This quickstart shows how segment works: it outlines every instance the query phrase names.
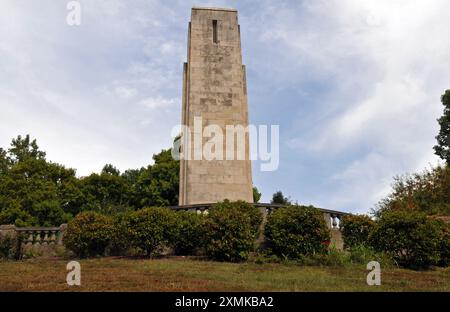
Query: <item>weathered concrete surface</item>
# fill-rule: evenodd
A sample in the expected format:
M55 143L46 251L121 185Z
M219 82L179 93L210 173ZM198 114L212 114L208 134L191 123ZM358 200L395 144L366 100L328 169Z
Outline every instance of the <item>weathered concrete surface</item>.
M194 117L202 117L203 127L213 124L219 125L225 135L225 125L241 125L246 128L248 124L248 114L245 69L242 62L240 34L237 11L232 9L206 8L193 8L189 25L188 42L188 62L184 64L183 87L182 124L194 129ZM180 184L179 205L210 203L221 201L225 199L253 202L251 168L251 163L249 157L249 137L247 132L245 139L245 160L181 160L180 167ZM195 145L191 143L191 155L194 156ZM223 155L226 155L226 146L223 146ZM237 139L232 149L236 149ZM190 140L195 140L193 135Z

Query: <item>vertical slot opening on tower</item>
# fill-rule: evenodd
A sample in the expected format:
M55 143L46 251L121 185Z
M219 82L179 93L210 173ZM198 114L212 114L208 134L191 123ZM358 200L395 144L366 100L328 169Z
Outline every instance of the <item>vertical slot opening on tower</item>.
M218 43L218 35L217 26L218 22L217 20L213 20L212 22L213 26L213 43Z

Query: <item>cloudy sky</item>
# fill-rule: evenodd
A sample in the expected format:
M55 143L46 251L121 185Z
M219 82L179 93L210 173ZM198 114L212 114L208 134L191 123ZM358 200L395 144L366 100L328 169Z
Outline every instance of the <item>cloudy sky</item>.
M51 160L75 168L80 176L99 171L105 163L112 163L122 170L151 164L152 154L171 146L170 129L180 121L182 65L186 60L187 27L192 6L234 7L239 10L244 62L247 66L250 120L252 124L280 124L280 166L276 172L260 172L258 162L253 165L254 184L263 192L263 201L269 201L272 193L279 190L302 203L351 212L367 212L388 192L394 175L420 170L438 162L432 151L438 129L436 120L441 114L440 95L450 87L450 0L411 0L261 1L81 0L81 26L67 26L67 0L0 0L0 146L7 147L12 138L20 134L31 134Z

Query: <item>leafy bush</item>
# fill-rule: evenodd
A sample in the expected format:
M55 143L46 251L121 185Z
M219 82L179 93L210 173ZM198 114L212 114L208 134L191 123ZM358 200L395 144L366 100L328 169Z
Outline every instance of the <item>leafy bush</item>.
M373 247L379 251L384 251L388 253L402 266L416 269L421 268L426 268L439 262L441 253L440 250L444 236L443 223L439 221L428 218L424 214L415 212L395 211L389 212L382 215L370 236L370 240Z
M125 215L122 221L122 239L129 242L130 246L139 249L147 255L147 256L152 257L159 253L173 241L176 236L177 230L175 212L167 208L152 207L133 212Z
M343 250L339 250L335 248L330 248L325 252L302 256L301 258L296 261L302 265L310 265L315 266L319 265L340 267L356 265L365 265L371 261L377 261L384 267L388 267L392 265L392 258L384 252L376 252L373 248L362 245L354 245L350 251Z
M111 255L122 256L127 255L131 255L130 249L133 247L129 239L129 235L128 231L130 214L135 213L130 211L128 212L123 212L115 214L112 218L113 228L111 239L110 250Z
M267 246L272 253L283 258L294 259L299 259L303 256L323 252L327 249L325 242L330 239L330 234L323 217L322 213L310 207L298 206L290 206L285 208L280 208L273 212L268 218L265 228L265 235Z
M67 248L72 251L78 256L82 258L91 256L104 255L105 251L111 240L113 230L111 218L94 212L84 212L79 214L69 223L65 234L64 235L64 243Z
M443 233L441 241L439 245L440 253L440 259L438 265L441 266L446 267L450 265L450 224L448 223L442 227L443 231Z
M387 267L393 264L392 258L388 254L384 252L378 252L372 247L365 245L354 245L349 253L349 260L354 264L361 264L365 265L371 261L376 261L380 263L383 267Z
M368 245L368 241L369 235L375 224L375 222L369 217L365 215L346 215L343 219L341 225L345 248L351 248L358 245Z
M0 235L0 259L14 259L16 256L17 249L18 243L17 238L12 235Z
M204 245L205 235L206 235L204 225L205 219L206 217L197 213L188 211L180 211L175 214L176 220L176 236L173 240L171 244L174 250L175 254L180 255L189 255L194 254L196 250Z
M205 223L207 241L206 242L206 253L214 259L221 261L242 261L247 259L250 252L254 250L254 244L259 232L259 227L262 221L262 216L260 211L252 205L241 201L235 202L224 201L215 205L210 211Z

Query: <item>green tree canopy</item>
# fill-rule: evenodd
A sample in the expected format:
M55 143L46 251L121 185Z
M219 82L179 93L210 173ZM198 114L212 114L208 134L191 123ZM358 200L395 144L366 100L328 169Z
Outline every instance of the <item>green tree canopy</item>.
M440 124L440 129L439 133L436 137L438 145L434 146L435 154L439 156L442 159L446 161L447 165L450 165L450 90L446 90L442 96L441 101L444 107L444 111L443 115L438 120L439 126Z
M261 192L259 192L258 188L254 186L253 189L253 199L254 203L258 203L260 200L262 195Z
M393 190L387 197L380 201L374 211L375 216L380 216L386 212L391 211L410 211L423 212L429 215L450 215L450 167L439 166L422 172L408 175L398 176L394 178Z
M36 142L28 135L24 137L20 136L12 140L11 147L7 150L0 148L0 224L15 224L19 226L45 226L58 225L69 220L82 211L94 211L106 214L113 214L129 210L137 210L147 206L165 206L178 204L179 170L179 161L175 161L171 156L170 150L164 150L160 153L153 156L155 163L144 168L127 170L122 173L111 164L105 165L100 173L93 173L89 176L77 178L75 170L46 160L46 153L40 150Z
M287 205L291 205L291 202L289 198L285 197L281 191L276 191L278 192L274 193L271 202L273 204L278 204Z
M76 186L75 170L66 168L63 166L46 161L45 152L41 151L35 141L27 135L24 139L20 136L12 140L11 147L6 154L3 149L0 156L2 165L0 176L0 224L14 223L18 225L56 225L67 221L74 209L79 192Z

